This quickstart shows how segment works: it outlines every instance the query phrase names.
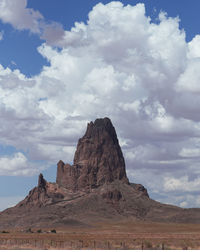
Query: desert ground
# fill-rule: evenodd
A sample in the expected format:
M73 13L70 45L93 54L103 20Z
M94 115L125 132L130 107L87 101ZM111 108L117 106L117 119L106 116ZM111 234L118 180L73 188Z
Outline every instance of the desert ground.
M14 231L10 230L3 230L0 234L0 249L13 249L17 250L24 249L97 249L166 249L200 249L200 224L185 224L163 223L139 222L129 222L125 221L120 223L100 224L92 225L89 227L82 227L70 226L66 228L46 229L31 228L23 229L18 229Z

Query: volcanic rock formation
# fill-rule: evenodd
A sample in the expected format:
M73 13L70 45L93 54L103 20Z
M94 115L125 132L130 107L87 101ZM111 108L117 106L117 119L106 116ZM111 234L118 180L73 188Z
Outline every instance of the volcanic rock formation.
M115 130L109 118L104 118L89 123L85 134L78 142L77 149L75 153L73 165L66 164L62 161L58 161L56 183L52 183L48 182L44 179L42 174L39 175L38 186L31 190L25 199L12 208L7 209L0 214L0 228L27 227L59 227L75 225L81 226L87 224L103 221L118 221L127 219L130 223L131 220L147 220L163 222L181 222L200 223L200 209L184 209L177 207L160 203L150 199L146 189L140 184L136 184L130 183L126 175L124 158L119 144Z
M58 162L57 177L56 182L58 185L74 191L79 190L89 190L92 188L96 188L105 183L109 183L115 180L119 180L123 182L128 184L129 182L126 175L124 158L119 144L115 130L109 118L102 119L97 119L94 123L92 122L89 123L85 134L79 141L77 147L74 158L74 162L73 166L65 164L61 161Z

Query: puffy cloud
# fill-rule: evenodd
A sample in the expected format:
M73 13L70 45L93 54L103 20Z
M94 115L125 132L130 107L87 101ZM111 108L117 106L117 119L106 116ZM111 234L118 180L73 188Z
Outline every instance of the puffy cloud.
M49 23L43 22L40 23L41 34L40 38L46 41L46 43L53 46L58 46L58 47L62 46L59 44L62 44L61 41L64 36L64 31L62 25L56 22L51 22Z
M35 10L26 8L27 4L27 0L17 0L13 2L12 0L1 0L0 3L0 19L5 23L9 23L14 27L19 30L28 29L32 32L35 33L40 33L39 22L44 17L37 11L33 11Z
M182 148L180 154L180 156L185 157L199 157L200 155L200 148Z
M199 79L200 81L200 75L199 71L200 63L200 59L196 58L192 60L191 60L183 74L181 74L177 84L178 91L182 92L184 89L184 91L188 91L194 93L199 94L200 90Z
M38 166L28 161L28 160L25 156L25 155L20 152L18 152L13 155L5 157L0 157L0 175L4 175L17 176L19 175L24 176L28 176L36 174L41 170L44 170L45 168L41 166Z
M200 50L199 46L200 40L200 35L196 35L188 44L188 50L189 48L188 57L189 59L200 58Z
M0 18L3 23L8 23L12 25L15 29L22 30L29 30L33 33L39 34L41 38L42 39L46 40L48 44L56 44L57 40L61 39L64 34L64 31L61 25L55 22L45 22L44 18L40 12L30 8L27 8L27 0L18 0L14 1L10 0L0 0ZM1 38L3 34L3 32L0 36Z
M185 32L179 28L179 18L169 18L165 13L160 13L158 23L153 23L150 18L146 16L144 4L131 5L125 6L119 2L112 2L105 5L101 3L95 6L89 14L87 23L78 23L69 31L63 31L56 23L54 31L49 27L43 35L53 39L55 30L59 33L51 43L46 42L38 48L39 53L48 60L50 66L44 66L40 74L31 78L27 78L17 70L12 71L7 68L0 67L0 114L2 118L0 130L1 141L25 152L29 161L42 160L54 165L60 158L71 163L77 140L82 134L88 121L93 120L97 117L109 116L115 125L126 160L129 178L133 181L142 183L149 189L151 197L167 202L171 200L172 190L174 197L173 203L185 206L198 205L194 201L196 196L195 192L199 184L199 153L200 117L198 109L200 102L198 93L199 72L199 50L200 40L197 35L189 44L185 40ZM185 184L192 187L187 189L181 189ZM54 48L52 44L60 45L60 49ZM13 164L13 169L17 170L19 166ZM5 170L4 174L10 174L9 170ZM195 184L191 185L191 180L195 180ZM25 9L26 4L23 0L23 5ZM39 169L36 165L32 169Z
M177 178L175 178L171 176L172 177L166 177L165 179L164 186L164 190L167 191L180 191L180 190L184 192L190 192L199 191L200 179L199 177L190 181L188 178L188 176L184 176Z

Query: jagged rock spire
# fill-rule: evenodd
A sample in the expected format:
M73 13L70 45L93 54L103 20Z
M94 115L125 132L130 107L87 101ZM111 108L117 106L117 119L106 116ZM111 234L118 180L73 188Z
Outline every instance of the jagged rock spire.
M115 129L112 124L110 118L105 118L101 119L96 119L94 123L90 122L87 127L86 133L83 137L79 139L76 152L75 153L73 167L68 164L64 165L61 161L58 163L57 182L58 184L67 188L79 190L80 189L90 188L94 188L104 184L104 183L111 182L118 180L129 183L126 175L124 158L118 141Z
M41 189L45 189L46 185L46 181L43 176L44 175L40 173L39 177L38 178L38 188Z

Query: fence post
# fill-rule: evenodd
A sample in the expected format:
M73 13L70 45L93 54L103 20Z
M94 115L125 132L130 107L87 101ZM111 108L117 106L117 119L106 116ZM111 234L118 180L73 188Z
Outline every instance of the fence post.
M121 246L123 247L123 250L127 248L126 247L125 242L121 242Z

